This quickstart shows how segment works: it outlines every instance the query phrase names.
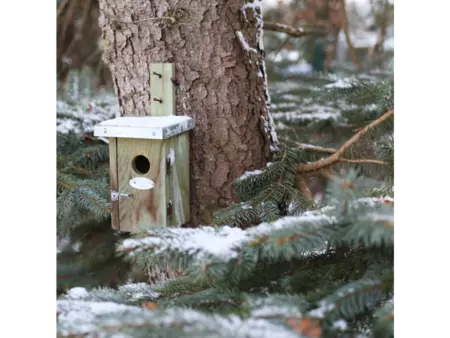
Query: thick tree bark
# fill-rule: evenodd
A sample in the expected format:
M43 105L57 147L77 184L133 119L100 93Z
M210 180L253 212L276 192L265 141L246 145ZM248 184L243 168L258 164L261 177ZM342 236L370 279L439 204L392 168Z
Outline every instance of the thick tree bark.
M258 2L245 4L242 0L100 0L100 16L99 21L104 41L104 59L111 71L121 110L121 115L151 115L150 79L149 68L150 63L170 62L175 64L176 79L179 83L176 92L176 114L192 116L197 124L191 135L190 161L191 165L191 224L211 224L213 212L232 203L232 182L245 171L260 168L266 164L270 151L277 143L276 135L268 109L270 103L265 72L262 38L262 13Z

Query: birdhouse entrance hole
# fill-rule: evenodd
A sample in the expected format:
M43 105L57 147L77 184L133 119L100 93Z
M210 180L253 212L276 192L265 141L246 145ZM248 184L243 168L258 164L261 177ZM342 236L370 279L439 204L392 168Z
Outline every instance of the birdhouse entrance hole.
M135 172L136 172L139 174L145 174L149 172L150 168L150 162L148 158L146 156L142 155L139 155L135 157L132 162L132 166Z

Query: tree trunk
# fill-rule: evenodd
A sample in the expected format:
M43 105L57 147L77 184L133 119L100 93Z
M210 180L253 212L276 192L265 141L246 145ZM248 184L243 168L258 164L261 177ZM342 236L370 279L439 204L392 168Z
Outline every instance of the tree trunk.
M196 126L191 135L190 161L191 165L191 224L211 224L213 212L232 203L232 182L246 170L254 170L265 165L272 149L277 146L277 138L268 109L270 102L267 86L262 39L262 13L258 2L245 4L242 0L100 0L100 16L99 21L104 41L104 60L111 70L122 115L151 115L150 79L149 68L150 63L170 62L175 64L176 79L179 84L176 90L176 115L189 115L195 119Z

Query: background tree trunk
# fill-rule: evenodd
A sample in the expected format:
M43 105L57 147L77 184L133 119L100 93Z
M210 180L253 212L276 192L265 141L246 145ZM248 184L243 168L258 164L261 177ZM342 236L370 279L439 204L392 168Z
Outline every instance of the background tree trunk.
M213 212L219 207L224 207L232 203L232 182L245 171L260 168L266 164L270 151L277 143L276 134L268 109L270 102L267 86L262 38L262 13L258 2L245 4L243 0L100 0L100 25L104 42L103 58L111 71L122 115L151 115L150 79L149 68L150 63L169 62L174 63L178 86L176 92L176 115L189 115L195 119L196 126L191 136L190 162L191 166L191 224L211 224Z

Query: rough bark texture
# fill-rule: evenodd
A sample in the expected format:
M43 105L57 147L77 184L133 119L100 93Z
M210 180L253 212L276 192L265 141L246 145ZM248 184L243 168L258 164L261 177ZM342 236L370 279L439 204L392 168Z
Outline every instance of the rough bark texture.
M245 4L242 0L100 0L100 16L99 23L102 30L104 42L104 59L110 68L119 100L122 115L151 115L150 78L149 69L150 63L170 62L175 64L176 79L179 83L176 92L176 114L192 116L197 124L191 135L190 161L191 165L191 224L211 224L213 212L219 207L224 207L232 203L232 182L244 172L265 166L271 149L277 142L272 120L268 112L269 96L267 91L262 40L262 16L259 2Z

